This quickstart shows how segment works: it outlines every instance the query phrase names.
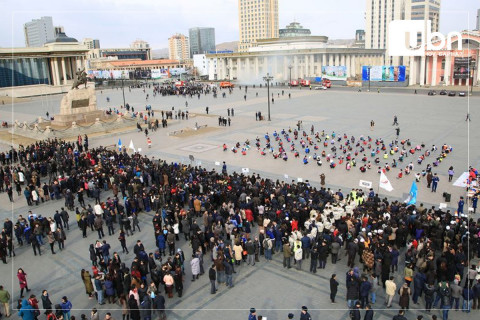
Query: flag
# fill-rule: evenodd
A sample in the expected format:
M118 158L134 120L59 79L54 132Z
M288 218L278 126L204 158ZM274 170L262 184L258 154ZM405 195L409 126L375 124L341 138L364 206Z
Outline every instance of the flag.
M412 183L411 190L410 190L408 198L404 201L409 205L416 204L418 188L414 180Z
M379 187L388 191L389 192L390 192L394 189L393 188L390 182L384 172L382 171L380 176Z
M120 152L122 149L122 143L120 138L118 141L118 146Z
M136 151L134 145L132 140L131 140L128 148L134 151L135 153Z

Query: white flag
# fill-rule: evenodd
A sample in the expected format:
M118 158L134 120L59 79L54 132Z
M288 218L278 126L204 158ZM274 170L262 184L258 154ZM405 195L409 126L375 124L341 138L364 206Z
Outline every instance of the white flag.
M134 145L132 140L131 140L129 145L129 149L134 150L132 151L136 152Z
M393 188L390 182L384 172L382 170L380 177L380 179L379 184L380 188L387 190L389 192L390 192L394 189Z

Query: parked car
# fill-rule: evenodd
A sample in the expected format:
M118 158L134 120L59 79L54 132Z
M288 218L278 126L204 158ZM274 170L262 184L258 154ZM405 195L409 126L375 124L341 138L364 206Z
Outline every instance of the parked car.
M325 90L328 88L325 86L315 86L314 89L317 90Z
M458 94L459 97L465 97L466 96L466 92L462 91L461 90Z
M449 93L448 91L448 96L456 96L456 92L454 91L450 91Z
M432 96L437 94L435 90L430 90L428 93L429 96Z
M441 90L439 94L442 95L447 95L447 91L445 90Z

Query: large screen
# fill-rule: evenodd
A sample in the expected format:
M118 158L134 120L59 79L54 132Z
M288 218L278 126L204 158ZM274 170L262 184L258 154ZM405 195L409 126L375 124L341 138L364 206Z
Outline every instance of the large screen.
M406 70L405 66L362 66L362 81L382 81L401 82L405 81L405 70Z
M346 66L322 66L322 78L326 78L330 80L345 80L347 79Z
M470 57L455 57L454 64L454 68L453 75L454 79L468 79L470 76L470 70L473 70L475 67L475 59Z

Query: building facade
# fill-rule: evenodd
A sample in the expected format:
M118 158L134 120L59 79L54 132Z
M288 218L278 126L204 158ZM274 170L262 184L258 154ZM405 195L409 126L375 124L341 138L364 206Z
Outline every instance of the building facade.
M459 49L459 36L452 37L452 41L451 50L445 47L440 50L431 51L427 50L425 56L410 58L410 72L409 85L424 85L435 86L439 85L452 86L480 85L480 32L475 31L473 32L461 32L461 39L462 47Z
M278 0L238 0L239 28L239 37L238 52L244 52L249 50L247 49L255 45L257 39L278 38L279 34Z
M292 22L284 28L283 29L279 29L279 36L280 38L289 37L302 37L311 35L311 33L310 29L305 29L300 23L296 22Z
M24 29L25 43L26 47L42 47L46 43L51 40L55 38L55 33L53 25L52 17L46 16L39 19L35 19L30 22L24 23Z
M101 49L90 49L88 53L88 59L116 59L121 60L126 59L130 59L151 60L151 48L146 49L124 48L107 48Z
M130 48L137 49L149 49L150 47L149 43L145 41L140 39L137 39L131 43Z
M10 48L0 49L0 87L11 87L31 85L41 85L39 84L58 86L72 84L75 78L75 72L79 69L85 68L86 62L86 54L89 50L84 46L74 42L51 42L42 47L16 48Z
M367 49L347 47L329 47L322 40L323 46L320 44L314 48L310 45L306 47L298 42L289 46L285 45L281 48L277 46L272 50L264 50L223 54L206 55L209 60L209 80L235 79L242 83L263 83L262 78L268 73L274 77L274 82L287 82L291 79L317 78L322 76L322 67L345 67L345 80L361 80L362 65L381 65L384 57L385 49Z
M189 28L189 40L190 56L192 59L194 55L200 54L204 54L215 50L215 28L207 28L197 27L195 28Z
M168 39L169 43L169 59L174 60L179 60L181 61L189 59L190 55L189 42L189 38L182 34L177 33Z
M194 72L195 75L201 77L208 77L210 72L210 65L213 64L212 67L212 74L217 74L217 60L215 59L211 59L207 58L206 54L197 54L193 56L193 66L195 71Z
M82 44L86 46L89 49L100 49L100 43L98 39L86 38L84 40L83 38Z

